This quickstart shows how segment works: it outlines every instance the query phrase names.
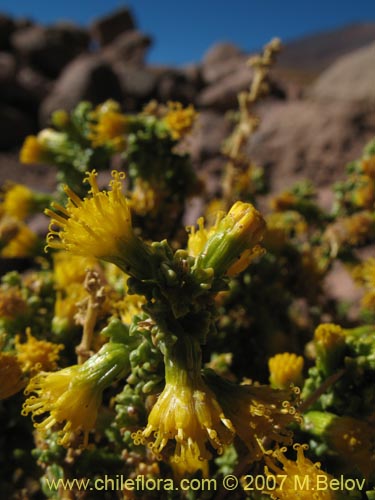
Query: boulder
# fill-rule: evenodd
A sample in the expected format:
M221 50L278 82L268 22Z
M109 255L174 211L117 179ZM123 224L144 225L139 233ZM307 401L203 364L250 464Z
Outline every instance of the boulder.
M322 73L310 89L309 94L313 99L328 101L349 101L367 107L369 106L375 109L375 43L352 52L338 59L335 63Z
M209 85L201 91L197 98L197 103L198 107L209 108L214 108L221 111L225 111L237 108L238 104L237 94L244 90L248 90L252 81L253 71L248 65L241 63L233 69L233 72L225 76L216 82Z
M107 63L97 54L92 54L88 55L82 55L69 64L64 70L59 78L56 82L51 92L44 100L41 105L40 112L40 118L41 126L45 126L48 121L50 115L54 110L63 108L70 112L81 100L89 100L94 104L98 104L110 98L121 101L122 99L122 92L119 80L111 66Z
M124 108L128 111L134 111L138 110L151 99L155 97L155 93L158 79L156 74L149 67L140 67L129 64L119 62L113 66L113 68L119 80L123 94Z
M360 111L357 106L343 103L338 104L334 102L318 102L305 100L274 103L272 105L264 104L259 110L261 120L259 129L250 139L248 145L248 153L256 162L265 167L272 190L280 190L289 187L293 182L306 178L311 180L318 186L328 185L343 177L345 164L358 157L367 141L375 134L375 122L373 114Z
M45 74L50 77L57 77L66 64L88 48L89 42L89 37L86 31L70 23L61 23L50 27L44 27L39 25L35 25L22 29L16 31L11 37L11 41L13 48L20 60Z
M101 55L111 64L115 64L117 62L125 62L133 65L142 66L144 65L147 51L153 40L149 36L137 31L130 31L121 34L109 45L104 48Z
M0 89L3 93L5 87L13 84L16 76L17 65L15 58L12 54L4 51L0 52ZM1 101L3 96L0 96Z
M245 65L248 56L243 53L238 47L230 43L217 43L208 50L205 54L202 61L202 76L205 83L210 84L215 83L219 80L229 75L239 67Z
M20 110L5 104L0 104L0 151L8 150L15 147L19 147L22 143L25 136L34 132L35 132L35 125L32 119L26 114Z
M136 28L135 22L130 10L126 7L117 10L109 15L100 18L94 21L91 26L91 32L94 39L96 39L100 46L104 46L110 44L117 37L121 34L128 31L135 30Z
M15 24L14 20L10 17L4 14L0 13L0 50L9 50L11 46L10 42L10 38L15 29Z

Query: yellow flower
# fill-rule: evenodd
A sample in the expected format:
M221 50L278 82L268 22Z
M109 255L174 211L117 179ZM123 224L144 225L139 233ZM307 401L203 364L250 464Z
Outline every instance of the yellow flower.
M59 357L59 352L65 347L61 344L57 344L43 340L39 340L31 335L30 329L27 329L26 334L26 342L21 343L20 339L20 335L17 335L15 339L15 348L17 352L17 358L24 372L28 372L31 376L42 370L49 371L57 369L57 361Z
M134 213L141 216L144 216L148 214L153 215L157 213L159 202L160 195L154 187L147 181L138 177L135 180L134 186L131 192L130 198L129 202Z
M63 292L61 291L57 291L55 304L53 322L53 328L55 332L73 327L76 324L75 317L78 312L78 303L82 301L88 294L81 283L72 283L67 285Z
M287 353L278 354L270 358L268 362L270 373L270 382L272 387L282 389L287 389L292 384L300 386L302 382L302 375L304 360L302 356L297 356L295 353Z
M33 414L33 419L48 414L40 422L34 422L34 426L43 434L57 424L65 424L59 432L60 436L59 443L68 447L79 434L83 433L83 447L87 446L89 432L94 428L102 398L102 391L118 377L127 372L129 366L127 349L121 344L108 343L103 346L100 351L87 360L84 364L71 366L55 372L41 372L32 378L25 390L25 394L36 393L26 400L23 406L22 415Z
M0 288L0 317L6 319L13 319L17 317L25 314L27 310L27 306L26 302L21 293L19 289L15 287L11 287L9 288Z
M66 186L65 191L69 198L66 208L56 203L51 205L57 212L48 209L44 212L51 217L50 231L47 237L47 247L65 250L73 254L101 259L116 264L124 271L141 278L150 276L150 252L148 248L135 234L132 227L130 209L128 201L122 192L124 174L116 171L112 172L113 179L110 183L111 190L100 192L96 180L97 173L92 171L85 180L91 185L90 197L81 199ZM56 226L59 230L54 229Z
M373 155L361 159L360 162L360 167L362 171L365 175L367 175L373 179L375 178L375 155Z
M126 116L119 111L119 105L115 101L109 100L98 106L92 115L94 119L94 123L91 126L91 131L90 138L94 147L98 147L108 145L113 147L117 151L122 150L125 146L126 141L124 135L127 129L128 120Z
M12 354L8 353L0 353L0 400L7 398L15 394L21 390L26 384L26 379L24 378L22 370L17 357Z
M320 464L312 462L304 456L304 452L309 446L296 444L292 447L297 451L297 456L295 461L289 459L285 457L286 448L277 449L269 456L265 458L267 465L265 468L266 475L274 478L278 487L270 491L263 491L264 494L270 495L272 499L285 500L297 499L302 500L336 500L336 495L329 487L320 489L319 485L324 477L328 483L334 478L320 469ZM282 467L278 466L276 461L280 463Z
M190 131L195 121L197 114L192 104L185 108L183 108L181 103L177 102L168 102L168 111L164 118L164 121L169 129L171 134L172 138L178 140Z
M46 158L48 151L38 138L38 136L30 135L26 137L20 152L20 162L25 164L42 163L46 160Z
M145 297L140 295L134 294L126 294L124 298L120 301L116 303L116 309L118 309L122 322L128 325L130 325L134 316L142 312L142 307L146 302Z
M4 196L3 204L3 208L6 213L20 220L24 220L31 212L33 207L34 200L34 196L32 191L24 185L18 184L14 184L7 189Z
M359 265L355 266L352 271L352 275L354 279L357 283L365 288L365 293L362 298L361 303L363 308L370 309L375 309L375 258L369 258Z
M6 246L2 248L1 252L1 256L9 258L18 257L28 257L33 255L37 249L38 239L37 235L30 229L27 225L20 221L18 221L17 224L18 230L15 236L8 242Z
M179 474L183 471L190 473L206 467L205 461L211 458L211 453L208 448L211 447L221 454L225 445L229 444L234 436L234 430L230 421L225 416L213 393L207 387L199 375L192 380L188 372L180 371L179 375L167 381L165 388L149 414L147 427L132 434L135 444L147 444L159 460L163 457L161 453L168 454L170 440L175 442L175 447L171 459L172 463L176 463Z
M96 259L87 257L72 255L68 252L62 252L56 252L53 256L53 272L55 285L59 290L68 288L69 285L78 283L83 284L86 274L87 269L97 267L98 264Z
M358 470L367 481L375 474L375 457L374 453L375 443L375 434L373 425L364 420L359 419L347 416L338 416L332 413L326 412L312 411L305 414L307 415L304 424L306 429L315 436L323 437L329 446L331 454L337 453L337 460L343 472L353 472L353 468Z
M366 175L362 175L358 176L350 176L348 179L348 183L353 182L356 186L348 193L349 199L353 202L355 206L365 209L370 209L374 206L375 192L374 180L370 176Z
M265 221L259 212L250 204L238 201L232 206L227 215L219 214L214 227L208 231L204 229L202 219L198 220L199 228L197 231L191 230L188 247L193 254L197 254L198 250L196 268L213 268L215 273L220 276L226 273L232 275L245 269L254 257L259 255L263 252L257 244L262 238L265 227Z
M314 342L322 347L326 350L333 349L344 346L345 344L345 335L344 331L341 326L331 323L324 323L319 325L316 329L314 333Z
M211 371L207 370L204 375L209 386L214 392L227 418L232 422L236 432L248 449L252 460L258 460L262 458L265 452L262 442L265 439L288 445L292 443L293 432L287 428L290 424L301 421L301 417L296 411L294 399L298 404L298 389L288 390L281 390L273 389L268 386L254 385L238 385L227 380L221 378Z

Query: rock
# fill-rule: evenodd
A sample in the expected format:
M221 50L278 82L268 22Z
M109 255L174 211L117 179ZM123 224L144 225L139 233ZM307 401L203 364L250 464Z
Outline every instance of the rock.
M222 111L237 108L238 104L237 96L239 92L248 89L252 80L253 70L248 66L244 64L240 64L239 66L236 66L236 70L221 79L217 82L205 87L200 93L197 98L197 106L205 108L214 108Z
M187 136L185 141L182 146L182 150L187 150L191 155L193 162L199 165L204 161L210 159L219 155L223 140L228 136L231 130L231 123L221 114L212 110L204 110L199 113L196 123L191 133Z
M91 26L91 31L93 38L95 38L101 46L107 45L122 33L136 29L136 25L130 10L125 7L114 12L104 17L102 17L94 21Z
M191 104L195 104L198 88L189 76L189 74L183 70L169 68L160 72L157 86L156 97L159 102L178 101L185 105Z
M18 30L12 35L11 40L12 45L16 53L24 63L29 65L51 77L56 77L68 62L87 49L89 42L89 37L86 31L69 23L62 23L49 27L44 27L39 25L35 25L27 28Z
M17 74L17 83L25 92L29 96L29 100L39 105L40 103L51 90L54 83L49 79L29 66L22 66L19 70Z
M35 132L35 125L30 117L18 109L12 107L4 104L0 104L0 150L4 151L21 145L25 136L34 132Z
M138 110L151 99L155 97L155 93L158 79L156 74L149 67L139 67L124 63L116 63L113 67L121 86L124 102L124 108L128 111L134 111Z
M103 58L107 60L109 63L114 64L117 62L125 62L133 65L142 66L144 65L146 53L152 41L150 37L138 31L130 31L119 35L115 40L115 41L103 49L102 54Z
M13 19L4 14L0 14L0 50L9 50L11 46L10 39L11 35L15 29L15 23Z
M369 106L375 109L375 43L352 52L340 58L322 74L313 85L309 92L310 96L318 100L331 101L329 100L350 101L367 107Z
M119 80L112 68L97 54L91 55L82 55L68 65L64 70L54 86L52 91L42 103L40 110L40 121L42 126L45 126L48 121L50 115L54 110L63 108L70 112L81 100L88 100L95 104L100 103L110 98L121 101L123 96Z
M218 43L209 49L204 56L202 62L202 75L203 79L206 84L211 84L231 74L232 72L237 70L239 66L243 66L248 58L238 47L230 43Z
M264 105L260 109L261 122L258 130L249 141L248 153L256 162L265 167L266 173L269 177L272 190L276 191L288 188L293 182L306 178L312 180L318 187L330 184L343 177L345 164L359 156L364 145L375 133L375 122L373 114L362 112L356 106L340 103L327 102L323 103L305 100Z
M0 52L0 89L3 93L5 87L11 85L15 79L17 66L15 58L13 55L7 52Z

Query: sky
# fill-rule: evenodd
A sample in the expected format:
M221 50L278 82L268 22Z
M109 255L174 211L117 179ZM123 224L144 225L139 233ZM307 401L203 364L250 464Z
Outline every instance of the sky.
M312 1L292 0L130 0L0 0L0 11L15 17L28 17L43 24L52 24L58 20L71 20L82 26L88 26L94 19L107 14L120 7L127 6L132 10L138 29L152 36L154 41L148 56L148 63L181 65L200 61L208 49L215 43L221 41L232 42L246 52L259 49L273 37L278 36L285 42L307 35L340 27L354 22L375 21L375 0L316 0Z

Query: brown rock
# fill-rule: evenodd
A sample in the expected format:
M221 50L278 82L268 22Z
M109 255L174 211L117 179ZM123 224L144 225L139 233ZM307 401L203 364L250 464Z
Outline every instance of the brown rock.
M202 62L202 75L203 79L206 84L211 84L231 74L232 72L237 70L239 66L243 66L248 58L238 47L230 43L218 43L209 49L204 56Z
M13 55L7 52L0 52L0 90L4 90L4 86L7 86L13 83L15 79L17 66L15 58ZM0 98L1 100L1 95Z
M255 161L266 168L266 173L270 179L271 189L278 190L288 188L293 182L306 178L311 180L319 186L330 184L343 176L345 164L359 156L365 143L375 134L375 123L374 116L360 111L357 106L340 104L330 102L324 103L309 101L294 101L283 103L274 103L270 105L265 105L260 109L261 121L260 127L249 142L248 152Z
M120 34L115 40L115 41L103 49L102 54L103 58L107 60L109 63L114 64L119 61L128 63L133 65L142 66L144 65L146 53L152 41L150 37L138 31L131 31Z
M231 129L231 123L221 114L212 110L204 110L199 113L196 123L191 133L186 138L186 140L183 145L183 149L190 152L193 162L199 164L206 160L219 155L223 140L227 137Z
M122 90L118 78L111 67L97 55L82 55L67 66L64 70L59 78L56 82L52 91L42 103L40 111L40 120L42 125L45 125L48 120L50 115L54 110L63 108L69 111L73 109L81 100L88 100L96 104L110 98L121 101L122 97Z
M34 132L34 124L31 118L20 110L7 105L0 104L0 150L4 151L21 145L25 136Z
M11 45L10 43L10 39L11 35L15 29L15 25L14 20L10 17L4 14L0 14L0 50L9 50Z
M17 83L28 95L30 100L36 103L40 103L51 90L54 83L49 79L36 70L29 66L22 66L19 70L17 74Z
M375 109L375 43L352 52L340 58L324 72L320 76L310 90L309 95L316 99L327 101L333 100L348 101L354 102Z
M208 86L201 91L197 98L197 106L206 108L208 107L217 109L223 111L236 108L238 104L237 96L240 91L247 90L251 83L253 71L250 67L242 63L240 63L233 72L224 77L217 82Z
M101 46L106 46L122 33L136 29L136 25L130 10L127 8L122 8L104 17L102 17L94 21L91 26L91 31L93 38L95 38Z
M36 25L23 29L18 30L12 35L11 40L12 45L15 51L22 61L51 77L56 77L67 63L87 49L89 42L89 36L84 30L69 23L61 23L51 27L44 27Z
M159 73L159 76L156 94L156 97L158 101L165 103L169 101L178 101L185 105L191 104L195 104L198 88L194 81L190 78L188 73L183 70L169 68Z
M113 68L119 80L124 98L124 106L127 111L134 111L138 110L146 103L154 97L157 84L157 76L149 67L139 67L124 63L118 63L113 66Z

